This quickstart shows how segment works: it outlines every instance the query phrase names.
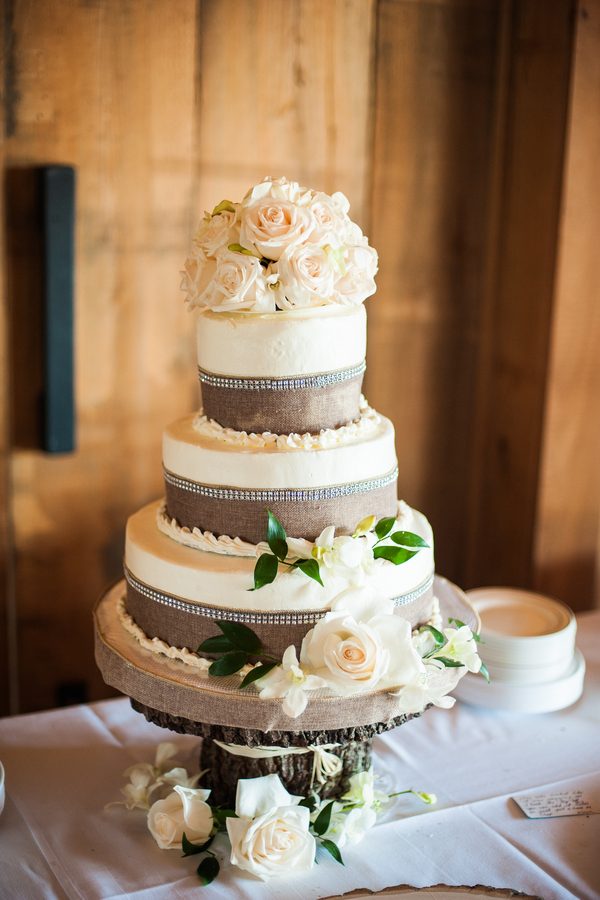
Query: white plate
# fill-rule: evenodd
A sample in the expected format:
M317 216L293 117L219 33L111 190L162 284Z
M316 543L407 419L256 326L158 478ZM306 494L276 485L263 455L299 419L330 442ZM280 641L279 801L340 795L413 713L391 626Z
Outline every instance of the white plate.
M481 618L481 636L480 655L485 662L508 667L526 668L540 666L552 666L573 655L576 631L576 622L573 613L564 603L544 595L512 588L491 587L467 591L467 597Z
M570 669L560 678L541 684L528 684L493 681L488 685L481 675L466 674L451 693L463 702L492 709L529 713L540 713L558 710L569 706L578 700L582 693L585 670L585 662L580 652L576 648Z
M554 681L563 677L571 669L573 661L573 650L569 655L556 662L541 666L525 667L505 666L489 662L483 656L482 658L486 665L492 681L506 682L524 684L539 684ZM481 657L481 644L479 647Z

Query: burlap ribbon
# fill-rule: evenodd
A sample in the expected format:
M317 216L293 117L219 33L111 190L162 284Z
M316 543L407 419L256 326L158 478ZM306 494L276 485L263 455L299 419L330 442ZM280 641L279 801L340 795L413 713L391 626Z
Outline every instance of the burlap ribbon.
M321 375L282 379L237 379L220 377L199 369L204 413L224 427L259 434L267 431L278 434L305 433L317 434L322 430L336 428L358 419L360 397L365 364L352 369Z
M295 611L272 613L264 613L248 610L225 609L195 604L178 597L160 592L141 582L130 572L126 570L127 584L127 611L150 639L157 637L171 646L196 651L200 644L209 637L220 633L216 620L236 621L249 625L259 637L265 653L281 658L288 646L293 645L299 649L306 634L325 613L326 609L309 612ZM433 594L433 575L415 590L396 600L400 615L409 621L412 627L427 621L431 614Z
M324 529L335 522L337 535L352 534L358 524L365 516L374 515L378 518L397 516L397 471L372 480L329 488L288 491L239 491L233 488L197 484L165 470L164 474L168 516L191 530L195 527L214 534L235 536L251 543L258 543L267 539L267 509L281 522L287 534L300 535L313 542Z

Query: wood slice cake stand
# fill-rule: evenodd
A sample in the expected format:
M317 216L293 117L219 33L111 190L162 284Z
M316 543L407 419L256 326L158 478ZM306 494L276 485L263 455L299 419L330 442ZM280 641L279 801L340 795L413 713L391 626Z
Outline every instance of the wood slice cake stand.
M316 788L322 798L339 796L346 791L351 775L370 768L373 737L417 717L401 709L399 699L384 691L372 691L341 698L323 689L310 692L308 706L298 718L293 719L283 713L281 700L262 700L253 684L240 692L238 675L216 678L180 661L143 648L137 639L123 628L117 612L118 603L125 594L124 579L107 590L94 609L96 660L106 683L129 695L133 708L161 727L203 738L200 760L201 769L209 769L201 783L211 789L211 804L234 806L237 779L276 773L291 793L305 796ZM444 626L450 616L463 621L476 632L480 621L462 591L445 579L435 576L434 592L439 600ZM449 667L435 676L436 684L454 687L465 670ZM340 759L341 767L334 775L325 776L324 754L332 754ZM259 752L259 758L237 754L249 751ZM277 753L277 748L282 748L283 754L264 757L263 753Z

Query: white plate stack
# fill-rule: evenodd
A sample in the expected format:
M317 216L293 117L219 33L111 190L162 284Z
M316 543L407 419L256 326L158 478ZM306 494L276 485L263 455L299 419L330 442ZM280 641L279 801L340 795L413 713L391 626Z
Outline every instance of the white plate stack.
M465 675L453 693L459 699L468 703L489 708L531 713L557 710L569 706L581 696L586 663L575 646L576 622L572 611L558 600L539 594L512 588L491 587L467 591L467 597L481 619L479 654L489 671L491 683L487 684L481 675Z

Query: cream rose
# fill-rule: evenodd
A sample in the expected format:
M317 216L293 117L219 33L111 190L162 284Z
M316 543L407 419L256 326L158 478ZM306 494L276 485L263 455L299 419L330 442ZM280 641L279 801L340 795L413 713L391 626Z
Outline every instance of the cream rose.
M200 304L205 305L214 310L224 311L229 310L250 310L264 312L275 311L275 295L265 289L265 278L262 265L257 258L240 252L224 250L218 253L216 268L212 280L198 300Z
M183 832L190 842L196 844L204 843L209 837L214 824L210 806L206 802L211 790L185 788L178 785L166 799L155 802L148 812L148 828L161 849L181 849Z
M258 255L274 261L279 260L284 250L288 247L306 240L314 227L315 222L313 214L305 207L298 206L290 201L266 197L247 205L243 204L241 218L240 245Z
M335 281L333 295L338 302L348 305L357 305L377 291L374 276L377 271L377 252L369 246L355 246L348 249L345 261L346 271L344 275Z
M281 290L291 307L317 305L329 299L333 293L334 275L334 269L329 257L323 248L313 245L300 245L287 248L282 254L277 265L277 270L281 284Z
M311 869L314 863L315 851L315 839L309 832L310 816L308 808L297 806L302 798L288 793L277 775L270 775L259 778L238 780L235 808L238 818L228 817L226 823L232 849L231 863L265 880L277 875L287 875Z
M197 306L207 305L201 299L211 282L216 271L216 261L208 258L202 249L198 249L195 256L187 259L184 265L184 269L180 273L182 277L181 289L187 291L186 299L189 303L190 310Z
M374 590L363 586L346 591L335 600L331 609L304 638L301 653L301 663L311 667L315 674L328 682L338 693L345 695L380 688L398 687L413 682L424 669L420 656L412 646L410 623L399 616L393 614L393 603Z
M219 214L203 220L196 238L198 245L203 249L207 256L214 256L218 250L228 248L230 244L238 243L240 227L236 220L236 213L226 210Z
M316 194L309 208L315 219L315 227L309 236L309 241L321 245L328 244L337 249L343 242L342 236L345 230L345 216L332 200L333 199L324 194Z

